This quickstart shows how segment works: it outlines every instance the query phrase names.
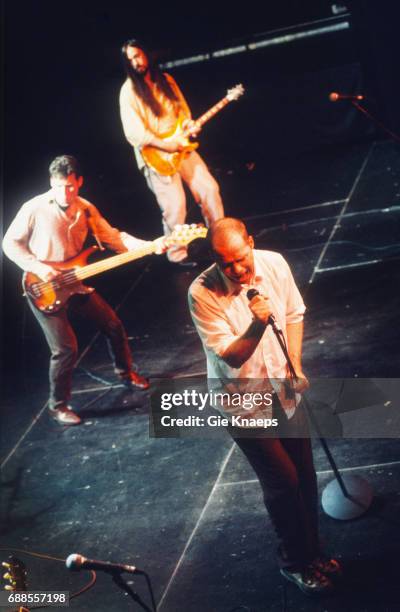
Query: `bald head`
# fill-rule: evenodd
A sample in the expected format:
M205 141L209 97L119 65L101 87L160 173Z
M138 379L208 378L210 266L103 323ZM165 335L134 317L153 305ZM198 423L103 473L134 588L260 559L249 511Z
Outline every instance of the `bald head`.
M254 274L254 261L253 252L254 242L252 237L248 235L247 229L243 222L234 218L226 217L213 223L209 228L208 237L217 265L227 277L235 283L244 284L248 284Z
M225 217L218 220L211 224L208 233L208 237L212 251L218 251L221 246L225 247L227 244L244 242L248 242L249 236L246 228L243 222L238 219L230 217Z

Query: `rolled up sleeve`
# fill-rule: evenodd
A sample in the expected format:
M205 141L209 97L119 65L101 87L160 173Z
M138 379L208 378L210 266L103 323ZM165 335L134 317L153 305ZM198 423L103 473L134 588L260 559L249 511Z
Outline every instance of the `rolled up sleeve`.
M213 301L205 290L194 289L193 286L189 291L188 299L191 316L204 347L213 353L217 358L221 358L223 354L230 345L237 337L228 320L221 309Z
M37 264L37 258L33 255L28 246L30 237L31 217L31 208L29 202L21 207L8 229L4 237L2 244L3 250L7 257L22 269L26 271L34 272Z

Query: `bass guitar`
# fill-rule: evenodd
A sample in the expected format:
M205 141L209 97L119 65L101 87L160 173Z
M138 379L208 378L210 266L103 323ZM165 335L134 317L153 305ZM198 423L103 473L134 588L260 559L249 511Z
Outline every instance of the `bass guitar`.
M198 148L199 144L189 140L190 135L184 127L187 117L183 115L180 115L174 128L168 132L157 136L167 142L173 140L179 136L183 136L186 140L187 144L182 151L171 153L166 152L154 147L147 145L141 149L141 153L146 164L160 175L169 176L175 174L178 170L183 160L194 150ZM216 115L221 110L230 102L238 99L244 92L243 85L239 84L228 90L227 95L194 122L200 128L210 119Z
M96 246L90 247L75 257L65 262L44 262L60 271L60 274L50 281L43 281L36 275L30 272L25 272L23 278L23 285L24 293L40 311L49 314L56 312L63 307L71 296L77 293L90 293L93 289L82 284L82 280L154 253L160 253L172 246L176 245L185 246L197 238L204 238L207 234L207 228L196 224L175 226L174 231L168 236L162 237L146 244L141 248L115 255L90 264L86 263L89 256L100 248Z

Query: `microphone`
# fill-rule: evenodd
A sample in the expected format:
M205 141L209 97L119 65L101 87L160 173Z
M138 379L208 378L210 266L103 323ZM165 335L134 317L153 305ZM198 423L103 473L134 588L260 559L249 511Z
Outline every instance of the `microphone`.
M258 295L260 295L258 290L254 288L252 288L248 290L246 295L249 301L250 301L255 297Z
M366 97L362 95L351 95L343 94L335 92L331 92L329 95L329 99L331 102L335 102L341 100L362 100Z
M250 288L247 292L246 295L248 300L250 301L255 297L260 294L258 290L254 288ZM271 314L268 319L268 323L266 324L270 324L278 329L275 318L273 314Z
M82 555L74 553L68 556L65 562L67 568L72 571L89 570L95 570L108 572L112 573L117 572L125 572L133 574L136 573L142 573L134 566L103 561L88 559Z

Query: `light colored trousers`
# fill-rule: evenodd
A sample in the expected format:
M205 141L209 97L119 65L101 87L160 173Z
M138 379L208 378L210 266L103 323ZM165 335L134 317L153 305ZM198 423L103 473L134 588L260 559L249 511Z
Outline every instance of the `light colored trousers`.
M164 235L170 235L175 225L185 223L186 215L186 196L181 179L187 184L196 202L200 206L203 218L207 227L214 221L224 216L224 211L218 184L197 152L192 152L182 163L178 173L171 176L164 176L160 175L148 167L143 168L148 186L154 194L162 213ZM187 257L187 248L182 246L177 246L169 249L167 253L169 261L178 262Z

